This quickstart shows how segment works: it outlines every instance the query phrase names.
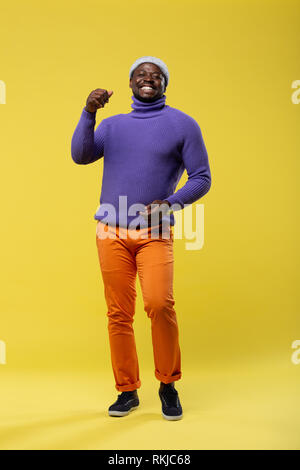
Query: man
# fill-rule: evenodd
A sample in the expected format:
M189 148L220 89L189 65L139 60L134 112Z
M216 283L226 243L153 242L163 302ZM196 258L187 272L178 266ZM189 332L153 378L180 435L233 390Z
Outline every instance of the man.
M207 153L199 125L193 118L181 111L165 104L166 97L165 93L169 80L169 72L165 63L156 57L145 56L136 60L129 70L129 85L132 90L132 112L125 114L119 114L103 119L94 132L96 111L108 102L114 92L103 89L96 89L90 93L72 138L71 149L72 158L78 164L89 164L104 156L104 164L100 205L94 217L97 221L96 240L107 308L108 326L112 365L116 389L122 392L108 410L110 416L125 416L139 405L137 390L141 385L134 333L132 325L135 311L136 290L135 285L137 272L140 280L145 311L151 320L152 339L156 378L160 381L159 396L161 400L163 418L170 420L182 419L182 408L174 382L182 377L178 328L173 295L173 227L175 222L173 211L180 210L205 195L211 187L211 176ZM188 174L188 180L182 188L174 192L185 168ZM170 223L166 229L166 218ZM122 198L126 198L127 206Z

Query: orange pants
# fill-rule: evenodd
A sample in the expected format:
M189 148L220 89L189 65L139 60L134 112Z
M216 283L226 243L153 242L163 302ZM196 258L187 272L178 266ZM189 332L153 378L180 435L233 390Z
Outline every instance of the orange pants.
M137 354L133 326L133 318L135 313L136 291L136 275L138 271L144 304L144 309L151 321L152 340L154 357L155 375L158 380L164 383L169 383L181 379L181 356L179 344L179 335L173 296L173 269L174 265L173 250L173 225L154 236L150 226L136 230L118 226L114 227L98 221L96 229L96 241L104 288L104 293L107 305L108 327L112 366L115 380L115 386L118 391L133 391L141 386ZM143 234L147 234L149 238L142 238Z

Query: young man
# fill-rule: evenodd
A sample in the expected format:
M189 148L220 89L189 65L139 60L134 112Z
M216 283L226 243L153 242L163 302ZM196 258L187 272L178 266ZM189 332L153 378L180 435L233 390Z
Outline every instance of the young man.
M182 377L178 327L173 296L173 237L174 211L182 209L205 195L211 187L211 176L207 153L199 125L193 118L181 111L165 104L169 73L166 64L156 57L145 56L136 60L129 70L129 85L132 90L132 112L125 114L119 114L103 119L94 132L96 111L108 102L114 92L98 88L90 93L72 138L71 147L72 158L78 164L89 164L104 156L104 165L100 205L94 217L97 221L96 240L107 308L108 326L112 365L116 389L122 392L108 410L110 416L125 416L139 405L137 390L141 385L133 326L136 295L136 274L138 273L142 289L145 312L151 320L152 339L156 378L160 381L159 396L161 400L163 418L170 420L182 419L182 408L174 382ZM176 187L185 169L188 174L188 182L175 193ZM169 225L164 224L168 217Z

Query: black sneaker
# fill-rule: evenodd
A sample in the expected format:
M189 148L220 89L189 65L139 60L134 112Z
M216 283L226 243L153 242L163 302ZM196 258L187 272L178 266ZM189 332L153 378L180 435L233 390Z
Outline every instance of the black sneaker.
M159 390L159 396L161 400L162 404L162 415L165 419L170 420L178 420L182 418L182 409L179 398L178 393L174 386L174 382L167 384L161 382Z
M137 392L137 390L133 390L135 391L125 391L118 395L118 399L109 407L108 412L110 416L124 416L129 414L129 412L135 409L139 406L139 400Z

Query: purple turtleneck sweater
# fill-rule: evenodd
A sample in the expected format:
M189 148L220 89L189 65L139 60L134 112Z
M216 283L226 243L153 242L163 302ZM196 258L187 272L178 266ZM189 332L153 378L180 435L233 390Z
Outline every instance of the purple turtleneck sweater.
M137 212L144 210L144 206L138 206L133 215L128 210L132 204L150 205L154 200L165 200L180 206L172 207L174 211L181 209L199 199L209 191L211 184L211 175L206 148L199 125L192 117L175 108L165 104L166 94L153 102L142 102L132 95L132 111L126 114L118 114L102 119L95 131L96 114L83 110L79 121L72 137L71 146L72 159L78 164L89 164L104 157L104 162L100 205L94 217L97 221L105 218L105 222L127 227L132 220L139 217L140 227L146 226L146 222ZM184 186L175 192L176 187L185 169L189 178ZM115 212L104 210L106 202L113 205ZM126 204L119 204L119 195L127 196ZM174 214L170 213L170 224L175 225Z

